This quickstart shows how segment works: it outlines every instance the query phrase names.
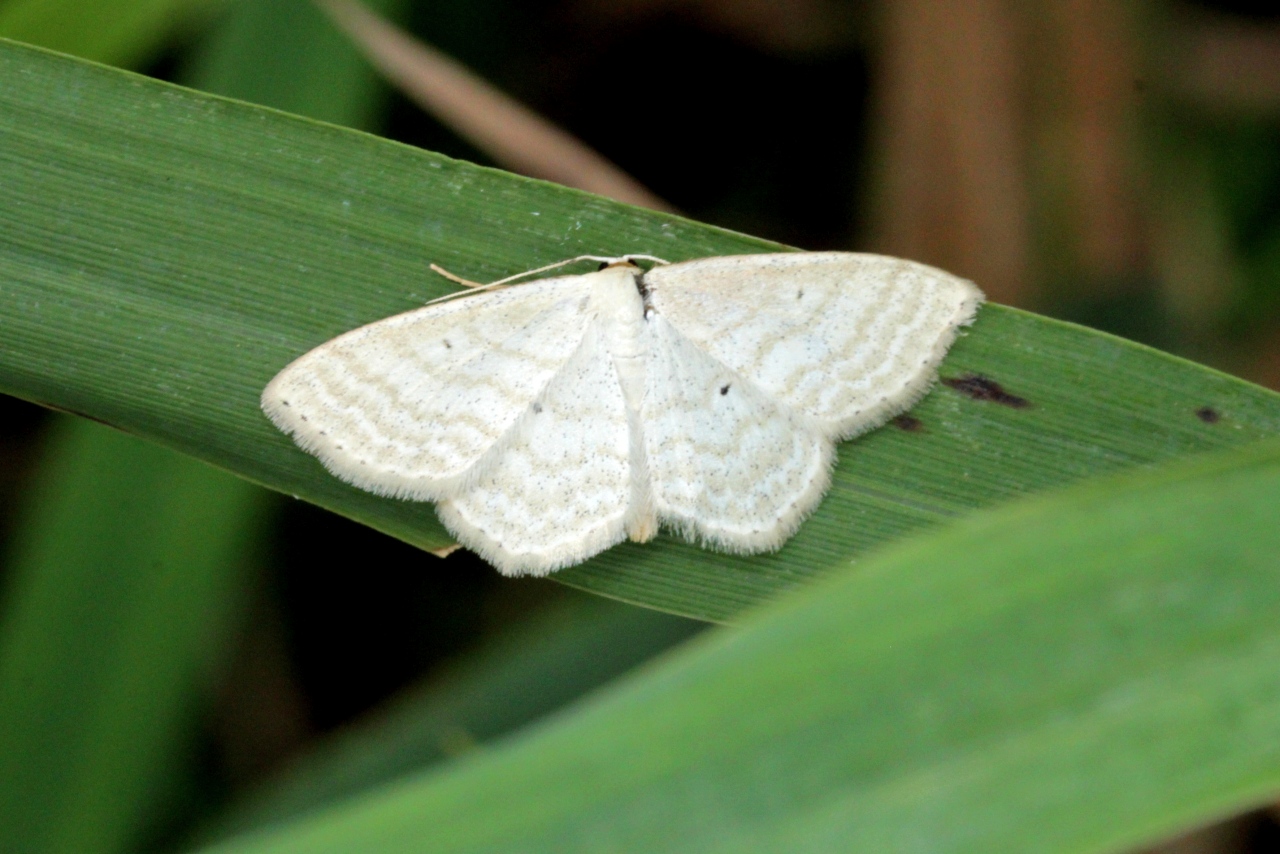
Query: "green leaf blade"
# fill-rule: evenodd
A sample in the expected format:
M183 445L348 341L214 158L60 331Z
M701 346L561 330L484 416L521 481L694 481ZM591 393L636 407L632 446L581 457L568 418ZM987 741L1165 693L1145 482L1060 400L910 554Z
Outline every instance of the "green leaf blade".
M381 499L340 483L270 426L257 407L260 390L276 371L307 350L351 328L422 304L453 287L425 269L433 261L471 279L488 280L578 254L651 253L671 259L780 249L758 240L415 150L376 138L201 94L7 43L0 50L0 185L10 203L0 208L0 391L97 418L353 518L427 549L450 542L429 505ZM1019 410L938 388L912 412L924 429L912 434L890 426L843 447L833 489L818 512L780 553L750 558L718 555L666 538L642 548L624 545L556 579L615 598L719 621L832 570L878 545L969 510L1091 475L1280 433L1280 395L1119 339L991 305L948 358L942 375L983 374L1032 404ZM1222 412L1221 421L1208 425L1194 415L1204 405Z

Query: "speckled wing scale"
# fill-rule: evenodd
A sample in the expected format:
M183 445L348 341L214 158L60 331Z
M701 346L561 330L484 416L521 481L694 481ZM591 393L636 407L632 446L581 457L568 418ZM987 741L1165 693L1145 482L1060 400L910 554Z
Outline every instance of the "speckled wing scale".
M435 501L455 493L480 460L511 428L569 358L588 325L586 293L572 278L559 278L530 283L519 288L487 292L410 311L356 329L315 348L289 365L272 380L262 395L262 407L274 423L338 477L365 490L400 498Z
M663 315L657 313L649 320L653 344L648 365L643 428L658 517L688 537L728 551L748 553L777 548L817 505L827 488L835 447L813 422L764 393L758 385L711 356L678 331Z
M645 277L653 308L706 353L754 382L766 395L816 421L825 434L836 440L845 440L880 425L916 402L936 381L936 369L961 328L971 323L984 297L972 283L923 264L879 255L828 252L716 257L656 268Z
M623 540L631 487L630 442L625 403L617 371L600 338L600 329L592 324L574 354L478 467L478 476L454 497L440 502L437 509L442 521L457 537L498 567L516 566L540 575L569 562L577 562Z
M264 390L261 405L271 420L339 477L361 488L394 497L435 501L446 528L506 574L542 574L579 562L624 539L647 540L660 526L723 550L748 553L778 548L817 505L828 487L836 442L872 429L912 405L934 383L938 365L961 327L971 323L983 296L972 284L938 270L899 259L847 253L800 253L710 258L642 270L622 258L596 273L547 279L435 304L356 329L316 348L286 367Z

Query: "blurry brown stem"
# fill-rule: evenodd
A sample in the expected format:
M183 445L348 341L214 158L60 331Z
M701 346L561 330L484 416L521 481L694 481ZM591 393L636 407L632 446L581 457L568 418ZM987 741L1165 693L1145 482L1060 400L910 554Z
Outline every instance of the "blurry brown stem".
M1014 7L999 0L898 0L885 6L881 67L878 72L876 141L879 194L873 226L873 249L938 265L977 282L992 300L1017 305L1027 302L1028 200L1019 80L1021 72Z
M356 43L378 69L422 107L504 167L520 173L561 183L635 205L669 212L672 208L586 145L471 73L462 65L389 24L355 0L315 0Z

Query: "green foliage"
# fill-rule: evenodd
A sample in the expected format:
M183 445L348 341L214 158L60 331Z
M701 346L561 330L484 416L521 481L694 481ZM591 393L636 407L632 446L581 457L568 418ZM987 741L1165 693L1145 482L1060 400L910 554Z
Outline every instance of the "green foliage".
M8 0L0 5L0 37L28 42L96 61L127 67L153 60L177 24L207 13L221 4L221 0Z
M371 129L383 105L384 87L374 70L311 0L258 0L235 3L214 31L205 39L186 69L186 79L194 88L346 126ZM365 4L385 15L400 11L407 4L402 0L378 0Z
M129 850L190 808L199 729L211 700L213 679L231 652L252 577L240 556L250 532L260 536L268 494L186 457L83 421L60 425L40 471L40 482L49 485L22 531L29 543L9 561L0 655L0 813L6 846L26 852L105 852ZM318 11L305 0L241 3L211 35L213 57L189 73L194 83L233 95L275 96L277 106L320 104L309 92L325 86L324 117L356 123L369 112L376 82L352 49L326 28ZM0 33L14 33L90 57L120 63L154 54L182 3L10 3L0 9ZM297 76L280 73L254 75L254 57L291 47L315 66L338 67L338 73L274 93L253 88L254 79L291 80ZM288 26L300 10L312 27ZM335 93L333 83L344 74L353 84Z
M170 798L171 783L190 760L192 727L209 701L209 678L240 609L249 546L263 493L244 482L191 459L85 421L65 421L52 439L41 488L9 560L0 632L0 826L9 851L91 854L124 850L136 844Z
M204 836L223 836L291 818L440 761L478 749L479 745L550 713L583 693L694 634L703 624L578 593L570 599L506 629L485 646L437 674L430 681L402 694L387 708L342 732L231 807Z
M1261 802L1280 787L1280 587L1275 556L1279 553L1280 445L1274 441L1156 472L1087 484L1063 495L1023 502L896 547L749 617L741 629L720 629L690 644L681 655L500 748L359 798L275 833L244 837L208 850L220 854L284 854L288 852L558 852L1087 852L1124 850L1229 810Z
M271 821L330 802L330 810L260 836L228 840L223 851L478 850L1115 851L1254 801L1280 785L1268 745L1277 742L1275 531L1267 524L1280 484L1275 445L1100 483L942 528L970 511L1108 472L1255 442L1280 430L1280 396L1216 372L1103 334L992 305L946 360L944 377L988 376L1026 406L939 386L904 422L844 446L834 488L818 512L780 554L747 559L713 554L675 541L618 548L557 578L593 592L684 614L744 624L697 641L686 653L501 746L377 789L368 786L442 758L454 723L483 738L522 723L574 691L573 681L499 714L486 701L568 661L555 643L659 645L682 632L671 623L582 627L476 663L268 789L224 827ZM429 261L482 281L581 253L651 252L671 259L778 249L763 241L488 170L359 134L0 41L0 390L95 419L429 548L449 541L426 506L378 499L337 482L269 426L256 407L259 389L288 360L345 329L416 306L451 287L425 270ZM256 506L253 489L169 453L85 426L100 450L65 453L90 473L91 494L52 478L47 523L33 523L15 573L0 650L0 784L15 805L0 826L22 828L30 850L118 850L135 832L185 742L179 720L221 620L234 606L239 552ZM327 38L320 25L289 27L298 0L241 5L194 67L209 87L346 122L361 121L356 96L375 87L348 55L339 86L347 105L315 97L324 88L241 80L239 56L267 37ZM157 726L140 732L125 709L137 690Z
M340 483L271 427L257 408L259 389L291 359L344 330L421 304L450 286L424 269L431 260L472 279L487 280L580 253L648 252L673 259L775 248L758 240L455 161L346 130L288 117L14 46L0 52L0 79L14 81L0 93L0 177L17 203L1 213L0 270L6 297L0 308L11 346L0 354L0 388L19 396L96 418L332 509L420 546L434 548L450 541L425 505L379 499ZM625 546L557 577L572 585L677 613L719 620L839 566L873 546L971 509L1093 474L1257 438L1280 428L1280 398L1254 386L1116 338L991 305L945 363L943 376L986 375L1031 403L1018 409L939 388L914 413L922 430L889 428L843 448L833 490L816 515L779 554L750 558L715 555L670 539L645 548ZM1215 424L1196 418L1205 405L1222 415Z

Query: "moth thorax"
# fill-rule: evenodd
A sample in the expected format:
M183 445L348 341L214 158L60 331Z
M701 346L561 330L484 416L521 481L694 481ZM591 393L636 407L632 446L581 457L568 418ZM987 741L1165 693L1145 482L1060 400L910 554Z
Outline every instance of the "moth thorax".
M593 279L591 300L593 308L602 325L603 338L611 354L617 359L635 358L643 354L645 349L643 340L644 306L637 282L638 268L619 265L591 274Z

